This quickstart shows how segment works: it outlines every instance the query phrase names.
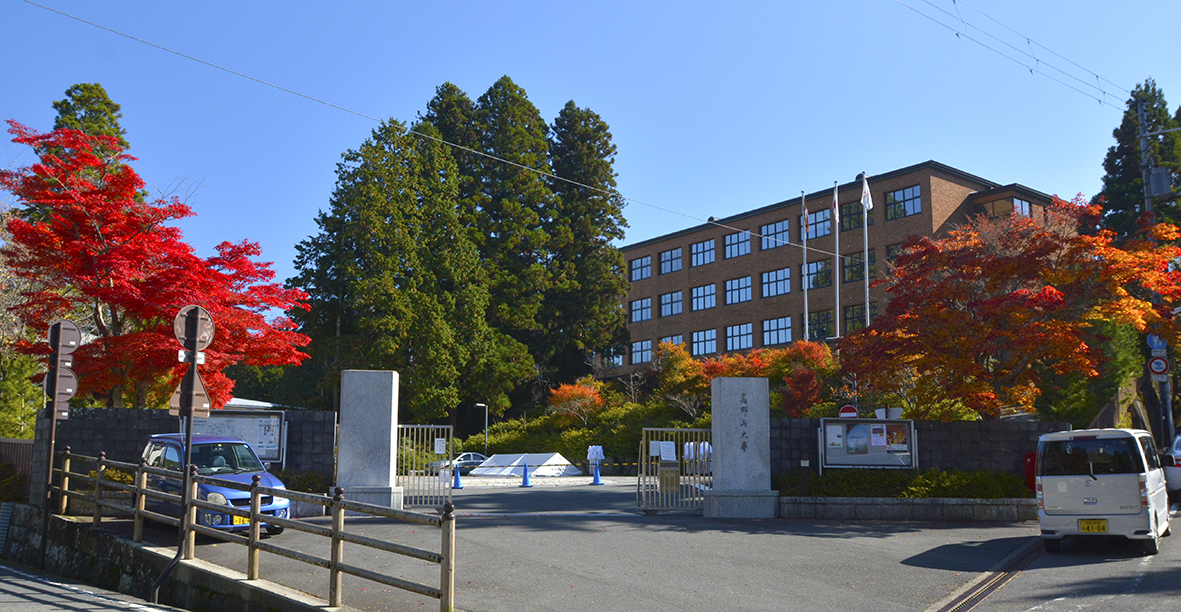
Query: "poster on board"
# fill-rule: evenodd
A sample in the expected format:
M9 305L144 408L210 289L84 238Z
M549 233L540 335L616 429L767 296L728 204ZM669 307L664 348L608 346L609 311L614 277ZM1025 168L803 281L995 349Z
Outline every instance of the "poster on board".
M261 461L270 462L283 461L285 441L283 437L283 425L285 421L285 413L281 411L259 411L220 410L211 412L209 418L193 418L193 433L237 438L249 443Z
M914 424L912 420L891 419L837 418L821 419L820 435L822 439L820 450L822 468L846 467L851 468L893 468L908 469L917 467L917 454L915 448Z

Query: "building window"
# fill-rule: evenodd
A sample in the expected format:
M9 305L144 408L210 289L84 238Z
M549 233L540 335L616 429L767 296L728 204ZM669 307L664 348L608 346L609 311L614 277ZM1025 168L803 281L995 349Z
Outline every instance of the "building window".
M693 356L698 356L716 353L716 329L700 331L692 333L692 344L691 351Z
M643 363L651 362L653 357L652 344L651 340L632 342L632 356L631 361L633 365Z
M660 303L661 317L667 317L681 314L683 305L682 300L682 291L677 291L660 295Z
M624 364L624 356L621 354L614 354L605 356L605 360L606 364L612 367L622 367Z
M790 243L789 220L786 219L775 223L761 226L760 230L761 236L761 249L766 250L776 248Z
M651 277L651 256L645 256L631 260L631 281L637 281Z
M897 243L899 244L887 245L886 250L886 260L891 263L892 263L896 260L898 256L902 255L905 249L905 243Z
M751 285L751 277L747 276L738 279L726 280L726 304L735 304L752 300Z
M737 233L725 236L725 257L728 259L750 254L750 231L742 231Z
M691 265L695 267L704 265L715 262L715 241L712 239L691 245Z
M682 268L682 249L680 247L666 251L660 253L660 272L662 275L681 270Z
M679 345L683 343L683 336L680 334L664 337L659 340L660 344L664 344L666 343L675 345Z
M1031 208L1029 202L1014 197L1013 202L1013 214L1022 215L1028 217L1032 216Z
M853 202L841 205L841 213L840 224L842 232L863 228L863 220L868 220L868 226L874 225L874 215L873 210L864 211L860 200Z
M842 278L843 282L864 281L864 267L862 257L862 253L856 253L842 257ZM869 274L870 278L876 278L876 254L874 249L869 250Z
M791 330L791 316L766 320L763 321L763 346L770 346L790 343L792 341Z
M810 340L821 340L834 336L833 310L825 310L823 311L815 311L808 313L807 317L808 327L808 335Z
M831 209L827 208L809 213L806 225L802 214L800 219L801 227L801 239L805 239L804 234L806 230L806 239L810 240L820 237L829 235L831 232Z
M832 276L832 261L828 259L814 262L808 262L803 268L803 282L806 289L813 289L831 286L833 281Z
M1007 215L1020 215L1029 217L1033 215L1030 202L1017 198L992 201L983 204L978 207L990 217L997 217Z
M743 350L752 348L753 344L753 327L751 323L746 323L727 327L727 351Z
M865 327L865 312L863 303L858 305L848 306L843 309L843 321L846 334L859 330ZM870 317L871 321L877 317L877 303L871 303L870 308Z
M790 293L790 268L783 268L781 269L762 273L762 297L767 298Z
M645 298L631 301L631 322L635 323L651 319L652 315L651 298Z
M916 185L908 188L887 193L885 198L886 220L892 220L922 213L920 186Z
M695 311L703 310L715 307L716 303L716 290L713 284L692 288L692 310Z

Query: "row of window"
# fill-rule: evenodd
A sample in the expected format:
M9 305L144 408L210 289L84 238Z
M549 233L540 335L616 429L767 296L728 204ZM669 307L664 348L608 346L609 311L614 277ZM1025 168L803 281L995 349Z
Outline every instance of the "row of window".
M886 193L886 221L917 215L922 212L920 185ZM825 207L799 216L800 240L811 240L832 234L832 212L830 208ZM785 219L777 222L760 226L761 250L768 250L789 244L791 240L789 220ZM861 202L852 202L841 205L840 227L842 232L861 228L864 219L868 219L869 226L874 224L874 215L863 216ZM728 259L744 256L751 252L751 231L745 230L724 236L724 257ZM690 267L707 265L714 262L716 247L714 238L690 245ZM678 247L659 253L660 274L667 274L682 270L683 249ZM644 256L630 260L630 277L633 282L652 277L652 256Z
M792 316L762 320L762 346L767 347L792 343ZM725 351L730 352L753 348L754 330L752 323L742 323L725 327ZM808 312L808 338L815 340L822 340L833 336L833 310ZM690 353L695 357L718 353L717 329L708 329L691 333ZM844 323L845 333L851 333L865 327L865 315L864 304L844 307ZM654 353L654 344L652 340L642 340L631 343L631 361L632 365L652 362ZM683 344L683 336L679 334L658 339L660 343ZM877 314L876 304L871 304L870 317L875 318Z
M832 259L827 259L809 263L801 267L801 277L809 290L832 286ZM761 297L768 298L791 293L791 268L782 268L761 274ZM752 276L746 276L725 281L725 304L732 305L752 300ZM716 283L691 288L691 311L707 310L716 307ZM660 318L683 314L683 290L659 295ZM861 253L843 258L842 281L847 283L864 280L864 267ZM630 301L631 323L637 323L651 319L653 315L652 297ZM872 248L869 252L869 278L876 278L876 254Z

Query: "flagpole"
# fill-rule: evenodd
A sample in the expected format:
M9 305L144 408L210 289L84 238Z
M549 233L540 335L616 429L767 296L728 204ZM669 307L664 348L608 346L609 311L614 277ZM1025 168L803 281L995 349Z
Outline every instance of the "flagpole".
M865 288L865 301L864 305L865 327L867 328L871 325L869 291L870 283L868 245L868 211L873 208L872 197L868 185L866 172L862 171L861 175L863 186L862 194L863 222L863 272Z
M803 257L802 278L804 302L804 316L803 327L804 333L803 340L810 340L808 324L809 315L808 310L808 293L807 246L808 222L808 215L806 204L805 192L801 191L802 216L801 231L803 250Z
M833 228L835 257L834 258L833 282L835 290L834 323L834 338L840 338L841 334L840 326L841 314L840 289L841 281L840 272L843 268L839 245L840 226L838 195L838 181L834 181L832 212L832 224Z

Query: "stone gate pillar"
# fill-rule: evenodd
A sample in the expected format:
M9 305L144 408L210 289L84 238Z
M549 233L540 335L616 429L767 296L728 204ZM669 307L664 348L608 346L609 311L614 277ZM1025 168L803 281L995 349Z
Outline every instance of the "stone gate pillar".
M399 509L403 508L403 489L396 484L398 407L398 373L393 371L344 370L341 376L341 399L339 420L337 474L338 485L344 487L346 499Z
M711 383L712 403L712 421L713 469L712 490L704 493L704 513L706 517L727 518L773 518L777 516L778 492L771 489L770 448L769 387L767 378L714 378Z

